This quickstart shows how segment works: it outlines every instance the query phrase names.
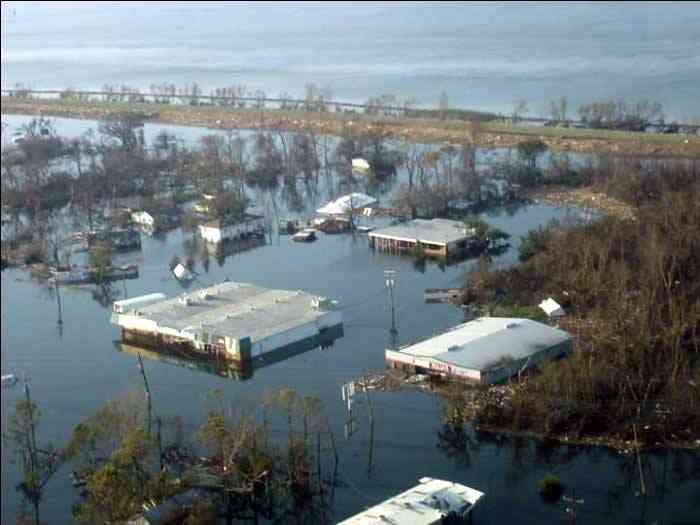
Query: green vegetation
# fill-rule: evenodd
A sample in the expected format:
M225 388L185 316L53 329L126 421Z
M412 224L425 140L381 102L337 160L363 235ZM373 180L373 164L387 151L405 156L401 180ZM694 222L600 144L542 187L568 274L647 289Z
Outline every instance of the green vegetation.
M541 496L545 501L554 502L558 501L561 497L564 491L564 486L558 477L552 474L550 474L542 478L538 483L538 489Z
M259 404L229 406L219 391L212 392L210 406L198 431L187 441L180 417L153 417L150 406L140 394L133 393L109 402L74 428L71 438L61 451L50 446L36 447L36 433L39 423L39 410L30 400L17 402L3 437L5 443L18 454L24 478L18 489L34 508L33 523L39 524L39 507L45 484L65 461L73 467L74 481L82 487L73 508L73 516L78 523L122 523L141 514L145 505L158 505L175 495L194 489L210 495L191 507L173 509L180 523L216 523L217 516L230 521L246 518L281 523L298 518L298 522L327 522L331 490L334 485L337 468L335 441L319 399L299 395L289 388L268 394ZM273 421L286 426L284 439L275 438L269 427Z
M514 268L489 272L484 279L490 294L484 300L494 301L496 288L506 291L500 300L504 307L533 304L539 297L553 296L565 306L568 314L561 324L575 337L575 352L567 359L544 366L540 374L524 383L504 406L485 406L476 418L480 424L559 435L631 439L633 423L641 429L640 440L648 444L692 441L700 432L700 391L694 386L700 383L700 240L699 182L690 168L679 165L672 170L660 169L654 174L630 178L629 170L613 176L606 184L608 191L636 205L636 217L628 220L610 217L587 223L556 224L528 235L521 252L522 265Z

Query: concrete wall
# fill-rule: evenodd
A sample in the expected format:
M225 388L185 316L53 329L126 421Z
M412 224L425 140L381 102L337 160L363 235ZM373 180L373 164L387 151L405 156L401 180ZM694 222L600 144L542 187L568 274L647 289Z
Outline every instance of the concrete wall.
M385 352L385 359L390 366L407 370L413 373L426 373L432 375L447 377L451 377L471 381L481 381L481 372L477 370L468 369L449 364L427 357L414 356L404 353L387 349Z

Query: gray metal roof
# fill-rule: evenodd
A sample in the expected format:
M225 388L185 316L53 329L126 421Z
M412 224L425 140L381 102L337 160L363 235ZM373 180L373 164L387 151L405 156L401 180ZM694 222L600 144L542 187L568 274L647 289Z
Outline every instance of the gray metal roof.
M572 339L570 335L563 331L529 319L484 317L462 324L442 334L413 345L402 348L399 352L414 356L434 359L452 365L468 369L484 371L494 367L499 361L509 358L522 359Z
M157 322L161 326L189 332L200 332L207 331L213 334L237 338L249 336L253 341L291 329L324 316L327 312L312 305L317 296L301 291L271 290L245 283L225 282L182 296L157 302L125 313L134 315ZM186 305L183 301L184 297L188 299Z
M393 226L379 229L369 233L369 237L375 237L388 238L413 242L418 241L425 243L438 244L443 245L453 242L472 237L474 235L473 231L467 230L463 222L445 219L435 219L429 220L419 219L415 219L410 221Z

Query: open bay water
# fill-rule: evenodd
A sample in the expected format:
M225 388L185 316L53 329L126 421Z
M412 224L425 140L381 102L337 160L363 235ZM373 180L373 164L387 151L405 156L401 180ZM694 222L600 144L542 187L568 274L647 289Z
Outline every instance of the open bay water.
M249 2L57 2L2 2L2 87L10 87L19 83L38 89L100 89L104 84L136 86L146 91L150 85L168 82L181 86L197 81L207 94L211 88L245 84L251 91L262 89L271 97L285 92L302 98L306 82L330 87L336 99L360 102L383 93L415 98L421 106L436 106L443 89L453 106L509 113L516 99L527 100L531 117L545 113L547 100L567 96L572 116L579 105L597 98L654 99L662 102L668 116L682 120L700 116L700 2L569 2L536 2L332 3L300 2L261 4Z
M579 510L579 522L597 524L696 524L700 519L700 457L696 451L668 451L643 455L649 497L638 498L639 482L635 459L598 447L552 446L537 440L474 433L468 426L469 442L464 447L446 442L438 398L419 391L374 392L375 414L374 462L368 473L368 428L365 409L357 404L357 433L344 439L345 408L341 398L341 385L365 373L384 369L384 349L389 342L390 309L382 271L390 267L398 270L396 301L400 345L461 322L462 312L450 305L424 304L424 288L459 286L474 259L443 267L429 261L423 268L410 258L371 251L364 235L322 235L314 244L297 244L287 236L273 236L269 244L221 259L211 257L208 269L199 260L195 268L203 285L229 279L270 287L307 290L337 300L344 316L344 336L328 349L316 349L254 371L249 381L235 381L161 361L144 360L157 415L183 416L186 432L193 432L204 416L212 390L217 389L234 406L257 401L267 391L285 387L321 399L339 445L341 486L336 489L334 518L341 520L410 487L422 476L450 479L486 492L484 503L477 510L476 523L565 523L569 520L563 506L542 503L535 484L547 473L555 473L586 502ZM43 415L38 442L65 443L73 427L107 401L130 391L143 391L136 356L117 351L114 344L120 337L119 330L109 322L110 310L95 300L95 287L61 288L64 325L58 330L56 299L45 286L32 280L24 270L5 270L1 275L1 373L26 374ZM161 291L171 296L184 291L167 269L173 255L184 256L190 235L177 230L158 238L143 236L143 250L117 255L115 263L139 265L139 278L112 285L116 298ZM494 209L481 217L512 234L512 249L493 260L496 265L515 264L519 237L554 218L581 217L580 210L533 205L508 209ZM76 495L69 478L70 466L64 466L47 486L41 509L47 523L71 523L70 507ZM15 486L19 480L10 450L2 444L2 523L13 523L21 500ZM94 121L55 119L59 135L78 136L97 125ZM148 141L163 127L192 143L210 130L149 125L144 130ZM2 428L4 432L13 404L22 394L21 388L2 389ZM8 123L15 129L31 117L13 115Z

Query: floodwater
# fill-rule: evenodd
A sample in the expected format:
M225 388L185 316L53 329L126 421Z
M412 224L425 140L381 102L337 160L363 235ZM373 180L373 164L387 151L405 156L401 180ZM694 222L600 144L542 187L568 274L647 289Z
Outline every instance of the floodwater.
M145 360L155 411L160 415L182 415L190 431L201 421L209 393L216 388L234 405L257 400L267 391L287 386L322 400L339 445L341 486L336 489L334 518L341 520L415 484L420 476L444 478L469 485L488 494L476 512L477 523L566 523L569 518L563 506L543 504L537 493L536 482L547 473L554 473L585 502L578 510L580 523L612 524L627 523L697 523L700 516L700 459L697 452L674 451L643 455L648 498L638 498L639 481L633 456L622 456L602 448L550 447L536 440L474 434L468 426L463 442L446 439L437 398L418 391L374 392L375 418L373 465L368 466L368 430L362 406L357 411L357 432L344 439L345 407L341 399L341 386L365 373L384 369L384 349L389 342L390 312L383 272L390 267L399 271L395 292L400 344L461 322L461 311L449 305L423 303L424 288L459 286L473 259L442 267L431 261L420 267L410 258L371 251L364 235L322 235L314 244L293 243L289 237L273 235L267 244L223 258L211 258L207 269L200 260L195 267L202 285L229 279L273 288L302 289L336 299L344 317L344 336L328 349L316 349L259 369L247 381L237 381L159 361ZM58 327L56 297L21 270L2 271L2 314L1 364L3 373L27 374L43 416L38 441L66 442L73 426L105 402L128 391L143 388L135 356L114 349L120 331L109 323L110 310L94 295L95 287L61 288L63 326ZM143 237L142 251L119 255L116 262L140 264L140 278L112 285L114 299L154 292L176 295L183 290L167 269L174 254L182 257L192 236L177 230L161 238ZM580 215L580 211L533 205L519 208L492 210L481 217L512 234L512 248L493 262L504 265L516 263L518 236L552 219ZM46 487L41 513L52 523L70 522L70 505L76 494L63 467ZM15 489L18 477L6 446L2 448L2 523L13 522L21 498ZM2 426L4 431L13 403L22 395L20 387L2 390Z
M335 99L360 102L385 93L416 99L420 105L436 107L443 89L453 106L509 113L518 98L528 101L529 115L539 116L547 111L547 101L566 95L572 116L579 105L599 98L654 99L663 103L669 117L680 119L700 116L700 51L700 5L696 2L553 2L438 2L426 4L402 2L321 3L313 2L276 2L265 5L247 2L144 2L135 7L127 2L2 2L2 88L20 83L38 89L100 89L104 84L133 86L147 91L152 84L171 83L181 86L197 81L207 95L212 88L243 84L252 92L261 89L270 97L285 93L302 98L307 82L329 87Z

